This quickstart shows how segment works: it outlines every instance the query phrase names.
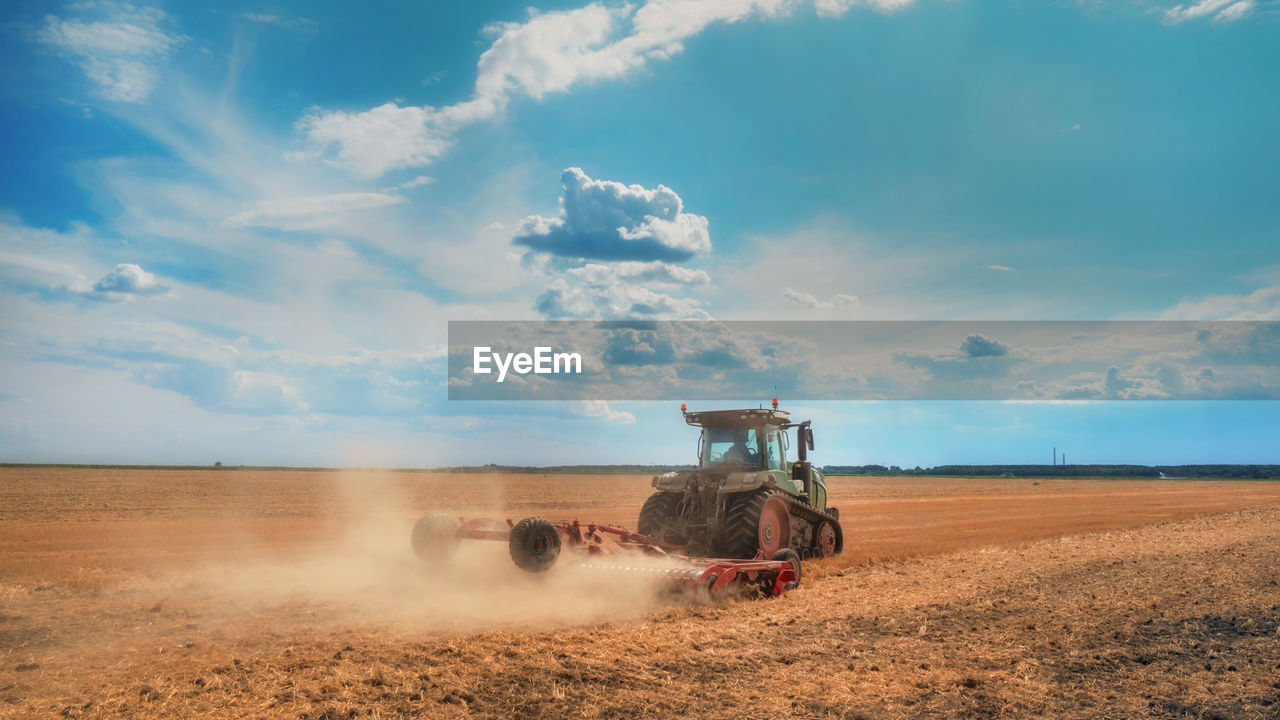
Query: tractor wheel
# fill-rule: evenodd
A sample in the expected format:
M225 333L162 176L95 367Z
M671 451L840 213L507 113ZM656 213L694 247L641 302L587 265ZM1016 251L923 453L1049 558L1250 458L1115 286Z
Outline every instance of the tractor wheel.
M769 558L780 549L788 547L791 542L791 518L786 500L780 495L766 491L739 494L731 501L726 518L726 535L723 549L730 558L750 559L760 554Z
M787 589L793 589L800 584L802 572L802 567L800 558L797 552L790 548L782 548L776 552L771 556L771 560L776 561L783 561L789 563L796 574L796 579L788 585Z
M559 532L553 524L541 517L530 517L522 520L513 527L509 537L509 552L514 563L523 570L534 573L547 571L556 562L561 548L561 540Z
M430 513L419 518L412 529L411 544L416 556L425 561L447 561L452 558L461 540L461 525L459 519L443 513Z
M637 524L637 533L651 539L674 544L684 544L684 538L663 538L663 532L668 520L674 513L682 497L681 493L669 492L659 492L650 496L645 502L640 512Z

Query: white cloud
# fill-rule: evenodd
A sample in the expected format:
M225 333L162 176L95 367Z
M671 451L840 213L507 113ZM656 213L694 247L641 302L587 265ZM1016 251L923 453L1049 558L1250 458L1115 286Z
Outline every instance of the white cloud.
M542 316L553 319L610 319L633 318L658 319L710 319L709 314L701 308L702 303L695 299L677 296L620 280L607 284L579 284L562 277L552 281L549 288L536 300L535 308Z
M628 424L634 424L636 419L633 413L611 409L606 401L597 399L582 401L575 411L575 413L583 416L601 418L607 421Z
M862 5L883 13L891 13L904 8L912 4L914 0L815 0L815 8L819 16L828 17L839 17L855 6Z
M559 257L611 260L680 261L711 250L707 218L684 212L682 200L674 191L660 184L656 189L589 178L580 168L567 168L560 177L564 189L559 216L551 218L535 215L526 218L514 243Z
M781 294L792 303L816 309L855 307L861 303L855 295L840 293L835 294L824 300L804 291L786 287Z
M1247 295L1235 294L1225 294L1209 296L1198 300L1185 300L1162 314L1162 319L1179 320L1280 320L1280 285L1261 288Z
M135 263L116 264L113 270L97 281L93 286L94 292L139 295L150 295L166 292L168 288L160 282L155 275L144 270Z
M1190 5L1179 5L1169 9L1165 13L1165 19L1167 23L1176 24L1189 20L1209 17L1218 22L1228 22L1240 19L1251 11L1255 5L1254 0L1201 0Z
M988 265L987 269L995 271L1008 272L1014 272L1013 268L1007 266L1001 265Z
M342 193L316 196L272 199L258 202L253 207L225 218L221 224L228 228L261 227L290 231L322 228L338 221L344 214L401 203L406 200L403 196L378 193Z
M958 348L963 355L970 358L993 357L1006 356L1009 352L1009 347L997 340L980 334L973 334L966 337L965 341Z
M144 100L156 86L156 68L182 40L180 36L169 34L160 27L166 16L158 9L106 3L79 7L86 9L104 9L109 12L101 20L64 19L54 15L47 15L37 37L39 41L56 48L77 64L98 87L98 94L108 100L123 102L138 102Z
M453 143L446 133L429 130L435 122L435 111L428 107L401 107L392 101L364 112L352 113L337 111L313 112L299 121L298 126L319 148L338 147L336 156L330 163L349 170L361 178L373 178L395 169L425 165L440 155Z
M125 263L119 264L97 281L91 284L86 281L82 275L77 274L67 283L55 286L56 289L93 300L109 302L129 301L139 296L161 295L169 292L169 287L161 282L156 275L143 270L138 264Z
M529 248L522 259L526 269L549 280L549 286L536 300L534 309L547 318L621 318L684 319L709 317L698 300L683 295L692 288L711 286L710 276L704 271L677 264L711 250L707 218L685 212L679 195L661 184L655 189L589 178L580 168L568 168L561 175L564 193L558 217L528 216L512 243Z
M1230 22L1241 18L1252 10L1255 6L1254 0L1241 0L1230 5L1217 14L1213 20L1223 22Z
M705 271L687 268L665 262L623 262L611 264L591 263L565 270L565 274L575 277L588 284L607 285L620 281L641 282L662 285L687 286L710 285L710 277Z
M784 0L653 0L637 8L631 4L610 9L598 3L567 11L537 14L522 23L492 24L487 30L497 37L479 59L472 98L444 107L416 106L402 107L393 101L364 112L315 110L299 121L298 127L319 150L337 149L330 162L368 179L394 169L426 165L450 148L455 133L464 126L496 116L515 95L538 99L583 83L620 78L654 60L665 60L683 50L683 42L711 25L777 15L789 4Z
M411 189L436 182L434 178L424 175L420 175L397 185L384 188L379 191L385 193L390 193L398 191Z
M274 25L282 28L291 29L316 30L317 22L308 18L289 18L270 13L242 13L240 17L253 23L268 25Z

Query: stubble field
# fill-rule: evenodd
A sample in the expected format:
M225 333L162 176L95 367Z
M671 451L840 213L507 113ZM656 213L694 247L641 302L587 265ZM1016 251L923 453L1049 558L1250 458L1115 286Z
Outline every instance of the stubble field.
M583 717L1280 717L1280 482L871 478L831 478L831 498L846 527L846 554L806 565L804 586L780 599L712 605L671 600L638 578L601 577L565 568L535 579L515 571L499 543L472 543L450 565L424 565L408 550L408 528L427 509L517 518L529 515L633 524L649 480L638 476L446 475L396 472L196 471L0 468L0 716L112 718Z

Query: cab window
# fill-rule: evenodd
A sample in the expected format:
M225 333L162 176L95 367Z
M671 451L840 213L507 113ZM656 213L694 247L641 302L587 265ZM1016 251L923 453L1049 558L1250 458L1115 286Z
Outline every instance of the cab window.
M707 428L704 441L702 462L703 466L729 466L745 468L761 468L761 457L759 437L755 428Z
M784 470L782 443L779 433L775 430L770 430L766 436L766 468L772 470Z

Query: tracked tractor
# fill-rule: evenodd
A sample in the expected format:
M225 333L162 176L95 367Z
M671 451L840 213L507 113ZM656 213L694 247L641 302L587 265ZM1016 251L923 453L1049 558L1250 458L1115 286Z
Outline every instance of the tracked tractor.
M683 404L680 409L687 424L701 428L698 466L690 470L671 472L652 478L655 491L644 504L638 519L638 533L663 543L685 546L690 556L736 558L771 558L782 549L791 548L803 558L832 556L842 552L843 536L837 508L828 507L825 477L811 465L807 454L814 446L811 421L791 422L790 413L779 410L775 398L771 408L691 412ZM795 430L796 460L788 462L789 430Z

